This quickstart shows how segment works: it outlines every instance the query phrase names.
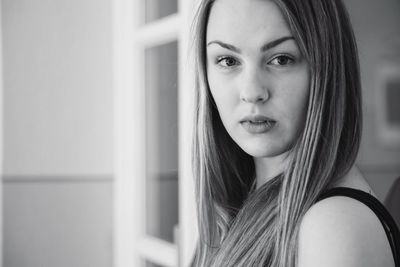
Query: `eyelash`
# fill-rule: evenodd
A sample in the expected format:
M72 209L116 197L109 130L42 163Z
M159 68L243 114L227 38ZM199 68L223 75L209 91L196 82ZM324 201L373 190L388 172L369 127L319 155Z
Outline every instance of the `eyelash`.
M294 63L294 59L290 56L282 54L277 56L276 56L271 60L267 63L269 64L274 61L280 59L284 58L284 59L289 61L288 63L284 64L272 64L270 65L280 66L280 67L289 65Z
M267 65L274 65L272 66L282 67L293 64L294 63L294 59L290 56L283 54L275 56L272 60L271 60L267 62ZM235 57L229 56L220 56L222 57L218 57L216 61L216 64L222 68L233 68L241 64ZM289 61L284 64L283 64L277 63L279 62L273 63L273 62L278 60L280 59L284 59ZM228 59L229 60L231 60L234 62L230 62L234 64L227 64Z
M216 61L217 65L223 68L231 68L234 66L232 65L223 65L222 62L228 63L227 62L227 60L232 60L234 61L234 65L240 65L240 62L235 58L231 56L220 56L222 57L218 57Z

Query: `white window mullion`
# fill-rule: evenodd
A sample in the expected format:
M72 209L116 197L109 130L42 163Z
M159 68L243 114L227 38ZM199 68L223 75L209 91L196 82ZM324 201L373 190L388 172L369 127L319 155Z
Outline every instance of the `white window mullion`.
M126 267L141 266L142 260L138 252L134 249L145 228L143 215L145 211L143 207L145 185L144 180L145 172L143 158L140 152L144 150L142 126L144 122L143 96L144 90L141 90L141 81L137 77L143 77L143 69L136 64L142 55L139 49L135 49L132 32L136 24L134 20L138 16L133 12L138 9L138 1L124 0L114 0L112 5L113 11L113 66L114 116L114 239L114 248L113 267Z
M168 16L150 23L144 25L137 28L135 32L133 33L134 37L134 41L138 44L148 47L154 46L173 41L178 39L181 18L179 14L173 14Z
M170 267L178 267L178 258L177 249L176 245L170 243L160 239L148 236L139 241L137 249L142 258L149 260L154 263L159 264L163 266Z
M3 111L4 96L3 91L3 58L2 43L3 45L2 38L2 21L0 18L0 108L1 106L0 113L0 265L2 265L3 259L3 203L3 164L4 160L3 155L4 157L3 150L4 152L3 139ZM0 0L0 14L2 14L2 1Z

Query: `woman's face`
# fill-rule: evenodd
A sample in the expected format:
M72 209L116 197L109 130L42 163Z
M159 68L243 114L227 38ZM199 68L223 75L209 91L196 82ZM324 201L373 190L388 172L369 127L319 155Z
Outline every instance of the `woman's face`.
M308 97L310 76L308 63L304 59L280 10L276 4L270 1L262 0L217 0L211 10L207 28L206 44L207 48L207 73L210 90L215 101L222 121L227 131L232 138L245 152L254 157L272 157L280 155L287 151L297 138L304 125L306 109Z

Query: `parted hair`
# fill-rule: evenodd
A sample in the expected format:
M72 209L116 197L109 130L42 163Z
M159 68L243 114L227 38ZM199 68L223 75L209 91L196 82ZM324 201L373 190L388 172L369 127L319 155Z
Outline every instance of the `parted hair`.
M280 9L298 45L310 68L310 85L306 119L298 139L290 149L288 165L283 173L264 184L259 189L254 189L255 177L255 168L253 158L242 150L230 137L223 125L211 93L207 79L206 38L208 19L215 0L203 0L198 8L193 27L193 35L196 85L195 83L195 110L192 159L196 193L199 239L192 265L197 267L210 266L264 266L283 267L296 266L299 225L305 213L316 201L320 194L348 172L354 163L360 144L362 125L360 80L357 47L348 14L342 0L264 0L274 2Z

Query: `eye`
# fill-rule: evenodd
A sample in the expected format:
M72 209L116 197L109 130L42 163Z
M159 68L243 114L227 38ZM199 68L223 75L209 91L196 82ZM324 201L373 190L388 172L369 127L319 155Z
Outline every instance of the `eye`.
M235 57L227 56L217 57L217 64L221 66L221 67L230 68L234 67L241 64L240 63L237 59L233 58Z
M279 66L283 66L288 65L293 63L294 61L291 57L284 55L279 55L271 60L268 64L273 65Z

